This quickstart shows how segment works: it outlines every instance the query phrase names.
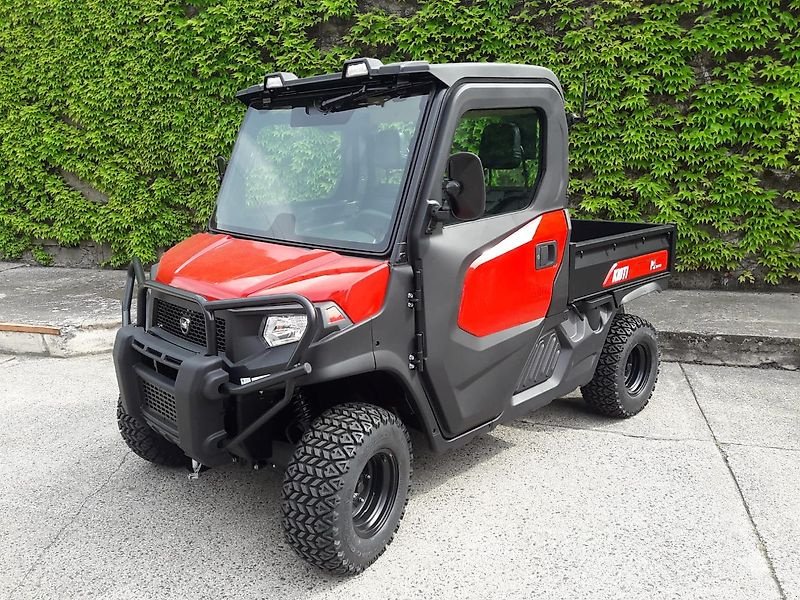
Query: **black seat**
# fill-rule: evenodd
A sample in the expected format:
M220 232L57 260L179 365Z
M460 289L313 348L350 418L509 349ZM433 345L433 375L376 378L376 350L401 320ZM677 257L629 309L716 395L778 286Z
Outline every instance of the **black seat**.
M525 207L528 202L528 191L525 186L513 185L498 185L492 182L493 171L523 169L523 178L527 179L524 161L526 157L526 153L523 143L523 137L518 126L513 122L488 123L483 130L481 136L479 155L482 163L487 172L486 207L486 214L497 214L518 210Z
M488 123L483 130L481 136L479 155L485 169L491 170L500 169L505 170L518 168L522 165L523 156L522 137L518 126L513 122Z
M405 165L405 158L402 152L402 142L400 134L397 129L388 129L379 131L372 135L372 157L375 167L386 170L390 170L403 169Z
M366 189L367 197L367 206L381 211L392 212L399 189L398 180L407 160L402 151L402 142L400 134L397 129L385 129L373 134L370 144L370 154L369 159L372 167Z

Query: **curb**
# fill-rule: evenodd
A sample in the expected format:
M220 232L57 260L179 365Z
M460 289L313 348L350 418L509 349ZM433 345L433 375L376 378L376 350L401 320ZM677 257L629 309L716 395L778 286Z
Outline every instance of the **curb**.
M800 339L759 336L702 334L694 332L677 332L660 330L659 337L662 359L668 362L675 362L800 370ZM77 327L69 326L59 328L55 327L0 323L0 354L18 354L57 357L63 358L108 352L112 349L117 329L121 326L117 321Z
M662 357L664 361L718 365L771 368L794 370L800 369L800 339L760 336L751 336L731 334L718 335L687 332L658 331Z
M8 323L0 323L0 354L47 356L63 358L108 352L112 349L117 329L121 326L116 322L103 322L82 326L73 326L57 327Z

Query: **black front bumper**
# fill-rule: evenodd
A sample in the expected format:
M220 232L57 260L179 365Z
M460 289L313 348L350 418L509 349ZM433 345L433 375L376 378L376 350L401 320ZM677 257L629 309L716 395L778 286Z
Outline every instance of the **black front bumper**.
M216 301L207 301L202 297L152 281L145 281L141 266L134 262L129 269L123 301L123 325L116 337L113 356L123 406L127 413L148 424L167 439L181 447L188 456L208 466L219 465L230 461L231 454L238 454L242 443L290 403L296 379L311 372L311 367L304 359L316 331L317 313L313 305L303 296L287 295ZM279 307L282 311L289 310L307 314L307 328L302 338L288 354L288 360L281 364L264 364L254 372L251 359L235 364L217 350L215 312ZM154 334L147 322L148 291L192 303L204 317L206 347L193 350ZM247 423L231 430L230 407L240 398L248 398L249 404L261 401L257 416ZM130 312L134 290L138 282L138 307L136 323L131 323ZM241 383L243 371L253 375Z

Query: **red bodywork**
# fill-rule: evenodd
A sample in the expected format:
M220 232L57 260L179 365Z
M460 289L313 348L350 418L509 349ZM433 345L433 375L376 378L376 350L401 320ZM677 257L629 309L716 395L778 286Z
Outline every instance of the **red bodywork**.
M543 214L519 228L486 250L470 265L465 276L457 323L461 329L476 336L485 336L542 318L546 315L552 300L553 284L564 255L569 228L566 211L560 210ZM555 241L557 246L557 256L555 264L542 269L536 269L535 249L538 244Z
M245 240L221 234L201 233L188 238L165 253L159 265L156 281L195 293L209 300L240 298L270 294L293 293L303 295L313 302L333 301L340 306L354 324L376 315L383 305L389 280L390 269L387 261L345 256L332 251L294 247L264 242Z
M667 250L663 250L656 252L647 254L616 262L611 267L603 282L603 288L607 288L621 283L656 273L662 272L667 270L669 262L669 254Z

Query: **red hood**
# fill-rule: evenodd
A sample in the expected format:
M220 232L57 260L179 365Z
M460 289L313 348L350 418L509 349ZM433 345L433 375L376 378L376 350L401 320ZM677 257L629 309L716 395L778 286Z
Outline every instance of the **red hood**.
M165 253L159 265L156 281L198 294L209 300L237 298L282 293L294 293L303 295L313 302L335 301L355 324L377 313L383 304L389 277L388 263L382 260L352 257L325 250L312 250L264 242L245 240L219 234L201 233L188 238Z

